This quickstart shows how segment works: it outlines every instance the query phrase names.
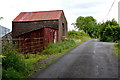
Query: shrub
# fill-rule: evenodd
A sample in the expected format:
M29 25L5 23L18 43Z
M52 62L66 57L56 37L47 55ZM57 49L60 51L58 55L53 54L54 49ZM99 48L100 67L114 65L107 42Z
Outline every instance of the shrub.
M73 30L68 32L68 37L71 38L75 38L79 39L83 36L89 36L82 30L80 30L78 31Z
M105 28L102 32L101 37L100 37L102 41L105 41L112 42L116 41L120 39L120 27L116 26L111 26L109 25L106 27Z
M22 75L24 74L17 71L12 67L9 68L5 69L7 70L3 69L3 79L7 79L5 78L9 79L8 78L12 80L13 78L17 78L18 79L23 78L24 75Z
M7 43L3 48L3 53L1 53L5 56L2 60L3 72L3 79L6 78L22 78L25 76L25 72L26 74L29 68L29 66L25 63L24 58L21 54L18 53L13 45L9 43Z
M72 47L76 44L74 40L66 40L68 41L59 42L55 44L52 43L47 46L46 49L41 52L44 54L51 54L60 53L67 49L68 49Z

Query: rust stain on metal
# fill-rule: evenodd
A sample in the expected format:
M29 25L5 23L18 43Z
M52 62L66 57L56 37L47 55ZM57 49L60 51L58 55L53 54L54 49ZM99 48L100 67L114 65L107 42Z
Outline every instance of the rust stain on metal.
M54 20L59 19L63 11L64 10L56 10L54 11L46 11L32 12L22 12L12 21L15 22L28 21L34 21L47 20Z
M35 52L43 50L49 43L55 43L59 41L61 41L61 37L63 36L67 36L67 21L64 14L63 10L57 10L53 11L46 11L30 12L21 12L12 22L12 33L13 43L17 46L19 51L23 53Z

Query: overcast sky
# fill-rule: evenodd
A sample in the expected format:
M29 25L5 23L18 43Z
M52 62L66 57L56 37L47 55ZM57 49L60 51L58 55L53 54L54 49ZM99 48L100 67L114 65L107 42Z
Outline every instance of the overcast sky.
M5 19L0 20L0 25L1 25L10 29L12 29L12 20L21 12L26 12L39 11L56 10L64 10L64 12L68 22L68 29L70 30L74 29L72 25L70 24L76 22L76 19L80 16L93 16L98 22L102 22L107 14L114 0L0 0L0 17L2 17ZM106 18L105 20L112 20L110 19L115 18L118 22L118 3L120 0L116 0L114 5L110 13Z

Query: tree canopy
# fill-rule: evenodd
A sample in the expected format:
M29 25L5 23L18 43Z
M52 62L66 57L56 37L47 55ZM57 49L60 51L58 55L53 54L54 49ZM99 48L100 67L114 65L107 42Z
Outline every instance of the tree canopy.
M4 18L2 17L0 17L0 20Z
M109 20L108 20L105 22L101 23L97 23L96 18L95 20L92 16L88 16L86 17L81 16L76 19L76 23L73 23L74 27L79 30L84 30L84 32L88 34L91 38L98 38L103 41L115 41L120 40L120 28L116 20L115 19Z
M93 34L97 34L96 31L97 31L97 27L98 27L96 19L95 19L91 16L83 17L81 16L77 18L75 25L77 25L74 27L80 30L84 30L87 34L88 33L90 37L96 37L98 36Z

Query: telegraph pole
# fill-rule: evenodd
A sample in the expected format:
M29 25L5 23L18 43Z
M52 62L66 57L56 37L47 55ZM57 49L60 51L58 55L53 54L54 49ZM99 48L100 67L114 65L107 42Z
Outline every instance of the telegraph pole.
M120 0L118 3L118 23L120 27Z

